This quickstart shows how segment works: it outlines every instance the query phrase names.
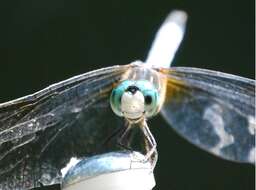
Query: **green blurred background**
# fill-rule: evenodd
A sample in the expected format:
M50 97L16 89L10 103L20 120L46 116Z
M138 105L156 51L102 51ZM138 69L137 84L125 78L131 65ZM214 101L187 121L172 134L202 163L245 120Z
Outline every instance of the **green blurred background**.
M186 35L174 62L174 66L188 66L206 68L253 78L255 74L254 63L255 22L254 17L255 9L254 0L240 1L222 0L208 1L203 0L193 1L189 0L185 1L180 0L158 1L149 0L133 1L103 1L75 0L71 1L57 0L29 0L25 1L16 0L0 3L0 103L5 101L35 92L51 84L88 71L117 64L126 64L138 59L144 60L149 49L155 33L167 14L174 9L182 9L188 12L189 17ZM225 190L230 189L239 189L244 190L254 189L255 183L254 167L250 165L233 163L219 159L195 147L180 137L167 126L160 116L150 121L152 131L158 143L159 159L155 173L157 184L156 189L168 189L172 190L189 189ZM57 186L44 188L45 189L56 189Z

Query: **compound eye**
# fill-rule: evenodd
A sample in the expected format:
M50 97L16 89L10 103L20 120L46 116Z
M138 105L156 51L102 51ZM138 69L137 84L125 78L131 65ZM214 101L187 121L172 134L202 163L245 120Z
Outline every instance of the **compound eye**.
M120 108L121 106L121 100L122 94L123 94L121 90L115 89L113 89L113 90L110 97L110 101L111 107L115 114L119 115L117 116L122 116L122 113Z
M121 110L121 100L123 95L129 86L130 86L134 83L132 81L126 80L128 81L124 81L117 86L117 87L112 90L110 98L110 104L112 109L115 114L121 117L123 116L123 114Z
M152 102L152 97L150 95L146 95L145 98L145 103L146 105L150 105Z
M150 117L156 114L158 107L157 108L158 104L158 96L157 91L153 89L151 89L143 91L144 97L146 115L149 117Z

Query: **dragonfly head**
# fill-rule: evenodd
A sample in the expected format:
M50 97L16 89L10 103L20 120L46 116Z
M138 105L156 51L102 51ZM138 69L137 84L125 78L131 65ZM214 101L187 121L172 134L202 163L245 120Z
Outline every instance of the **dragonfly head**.
M137 121L144 117L150 117L154 115L158 112L159 104L159 96L158 92L154 87L149 81L142 80L136 81L126 80L121 83L115 88L113 89L111 94L110 101L111 107L114 112L114 113L131 121Z

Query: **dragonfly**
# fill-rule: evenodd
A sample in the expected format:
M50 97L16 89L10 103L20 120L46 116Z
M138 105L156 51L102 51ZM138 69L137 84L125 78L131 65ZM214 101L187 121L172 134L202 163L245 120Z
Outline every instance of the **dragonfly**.
M185 33L187 15L184 11L176 10L169 14L159 29L154 40L145 62L136 61L126 65L120 65L103 68L82 74L52 85L33 94L0 104L0 189L30 189L36 187L61 183L61 170L67 165L71 158L82 158L92 155L104 145L99 142L103 142L116 131L123 126L124 130L120 139L124 139L130 130L136 126L140 129L148 146L145 157L149 158L153 155L157 155L156 142L147 125L147 120L158 114L162 115L172 129L196 146L220 158L237 162L255 164L255 80L211 70L187 67L171 67L172 61ZM117 142L107 142L104 151L109 151L115 149Z

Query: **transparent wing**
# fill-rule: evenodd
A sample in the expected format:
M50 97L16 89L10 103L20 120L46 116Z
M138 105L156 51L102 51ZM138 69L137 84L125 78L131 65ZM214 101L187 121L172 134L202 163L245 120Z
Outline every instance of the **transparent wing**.
M161 69L160 72L165 74L168 78L167 95L165 103L161 112L164 117L167 121L179 134L192 143L213 154L225 159L240 162L245 162L254 163L255 159L255 81L253 80L219 72L193 68L173 67L169 69Z
M109 142L108 147L101 147L106 139L113 133L116 127L120 126L122 121L115 117L109 106L109 94L114 84L130 66L116 66L102 69L80 75L59 83L52 85L45 89L34 94L12 101L6 103L0 104L0 189L28 189L39 186L60 183L61 177L60 170L65 167L72 157L82 157L99 152L107 151L108 148L114 148L114 143Z

